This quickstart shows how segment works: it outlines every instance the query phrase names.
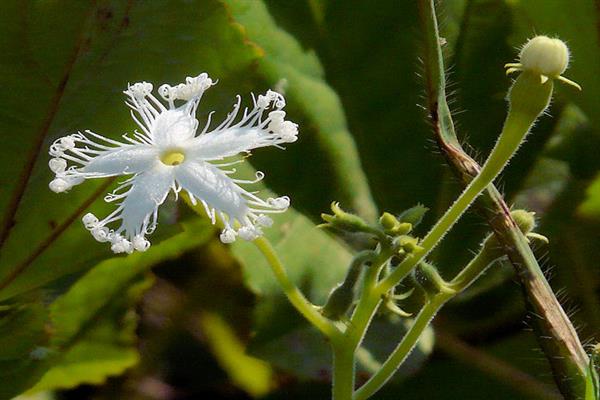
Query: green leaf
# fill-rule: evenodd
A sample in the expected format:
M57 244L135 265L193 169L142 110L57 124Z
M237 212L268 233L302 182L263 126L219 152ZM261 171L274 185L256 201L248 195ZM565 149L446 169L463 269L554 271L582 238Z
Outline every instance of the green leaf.
M50 192L46 184L52 179L47 164L47 149L53 139L85 128L115 138L136 128L125 105L122 92L130 82L145 80L159 85L163 82L175 83L205 71L222 83L205 97L209 104L219 104L218 110L229 109L240 86L246 91L252 63L258 55L257 48L248 45L239 27L233 24L223 7L217 0L180 2L175 8L169 1L129 2L102 0L95 2L42 2L10 0L3 3L3 11L0 17L0 51L5 55L0 62L0 101L3 105L0 117L0 145L3 150L0 166L3 172L0 178L0 232L9 233L0 253L0 299L6 299L45 284L65 275L88 269L107 255L106 244L96 243L78 221L84 210L88 208L99 215L106 215L114 207L96 199L105 195L106 189L98 190L100 182L87 182L62 195ZM157 233L151 240L157 242L174 222L163 217ZM198 115L204 119L211 107L207 107Z
M109 376L120 374L126 369L136 364L138 360L135 331L137 322L134 306L153 281L147 274L150 268L158 263L179 257L186 251L197 247L212 237L212 231L205 222L186 226L186 231L151 247L147 252L134 254L128 257L120 257L103 261L88 272L50 306L51 320L53 332L50 343L50 353L53 366L31 391L71 388L83 383L92 384L100 384Z
M104 383L108 377L119 375L129 368L137 364L139 360L138 351L131 347L121 347L112 343L107 344L84 341L74 346L62 359L58 365L49 370L30 392L36 392L44 390L67 389L73 388L81 384L89 384L98 385Z
M48 317L46 308L40 302L30 302L17 305L5 306L6 309L0 311L0 383L0 399L6 399L11 398L33 384L41 375L46 367L44 359L48 338L48 333L46 327Z
M202 331L213 353L217 359L220 365L228 374L236 385L255 397L263 396L269 392L272 386L271 382L273 372L269 364L252 356L245 354L245 346L236 335L232 328L219 315L210 313L203 313L198 320L198 326Z
M586 197L583 203L580 205L578 210L580 214L586 217L600 219L600 174L591 184L587 189L586 193Z
M595 366L593 361L590 361L590 363L587 374L586 381L585 400L596 400L600 399L600 383L598 373Z
M302 169L287 170L280 176L285 179L285 187L287 191L290 185L289 177L292 173L297 176L297 185L310 181L313 185L328 185L322 178L329 172L333 176L334 198L326 198L302 197L313 193L300 191L298 199L302 209L306 207L313 215L318 215L331 200L335 199L346 203L358 213L369 219L376 218L376 209L371 196L366 176L362 169L356 145L348 129L341 102L337 94L325 81L323 69L314 51L304 51L296 39L278 27L262 1L225 0L233 19L243 27L247 37L264 51L264 56L258 60L258 71L272 85L281 85L290 104L290 113L294 115L300 114L303 118L300 122L302 142L289 147L293 157L305 159L306 155L320 152L326 163L324 171L319 164L304 164ZM277 190L284 185L282 181L271 179L273 189ZM315 11L321 14L322 10L315 1ZM271 165L279 165L276 161Z

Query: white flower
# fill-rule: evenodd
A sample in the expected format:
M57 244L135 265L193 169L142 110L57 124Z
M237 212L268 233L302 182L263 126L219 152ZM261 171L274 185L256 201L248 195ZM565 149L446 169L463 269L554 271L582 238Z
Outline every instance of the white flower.
M244 109L241 119L237 119L241 104L239 96L233 110L219 126L209 132L210 115L202 131L197 133L199 123L195 116L199 102L204 92L215 83L204 73L176 86L163 85L157 90L168 105L167 107L152 94L153 86L146 82L133 84L124 92L128 98L126 103L132 110L131 115L142 131L134 131L133 137L123 136L124 141L116 141L102 136L88 130L58 139L51 145L49 167L57 175L48 186L55 192L64 192L90 178L101 178L125 175L132 175L104 199L108 202L118 202L117 207L110 215L100 220L89 212L81 221L97 241L110 243L114 253L144 251L151 245L145 237L156 228L158 209L172 189L176 195L183 189L187 191L193 203L201 202L213 223L219 218L225 227L219 238L225 243L232 243L238 236L247 240L253 240L262 234L261 227L269 227L273 222L264 214L284 212L289 206L289 197L263 199L239 186L261 180L265 174L257 172L255 181L238 180L227 176L236 172L220 169L241 161L213 163L261 147L276 146L297 141L297 125L285 119L285 101L282 95L271 90L255 99L253 110Z

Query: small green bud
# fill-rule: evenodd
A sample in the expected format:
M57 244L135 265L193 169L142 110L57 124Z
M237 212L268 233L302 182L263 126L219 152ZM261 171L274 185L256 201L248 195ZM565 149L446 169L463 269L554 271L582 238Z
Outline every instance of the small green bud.
M322 315L329 319L337 321L341 319L349 310L354 300L355 290L353 286L346 286L345 284L341 284L334 288L330 294L326 304L321 311Z
M417 205L401 213L399 218L401 222L410 223L413 227L418 225L422 220L425 214L428 210L430 209L421 204L417 204Z
M406 222L402 222L394 233L397 235L405 235L411 232L413 227L414 226L410 223Z
M454 291L451 287L441 276L434 265L427 262L420 262L416 269L415 277L427 295L435 295L442 292Z
M531 232L535 229L536 225L535 216L535 212L531 212L523 209L519 209L511 211L511 215L514 220L521 231L525 235Z
M540 234L533 232L536 226L535 212L531 212L523 209L519 209L511 211L511 215L514 220L521 231L526 237L528 241L531 239L540 241L545 243L549 243L548 238Z
M380 216L379 222L385 230L391 231L392 230L396 229L397 227L400 223L396 217L388 212L384 212L381 217Z
M366 250L357 254L352 261L349 267L344 281L333 289L330 294L325 305L322 307L321 312L326 318L336 321L342 319L350 309L354 302L356 286L361 274L363 266L369 263L375 257L375 253L370 250Z
M403 250L407 253L415 253L413 252L418 251L422 250L422 247L418 245L419 241L417 238L411 236L405 235L400 237L398 243L400 246L402 250Z
M386 234L393 235L404 235L408 233L412 230L412 224L405 222L401 222L393 215L385 211L380 218L379 221L384 230Z
M338 202L333 202L330 207L334 215L325 214L321 214L322 219L327 222L326 226L349 232L364 232L373 233L374 229L367 224L363 219L356 215L347 212L341 209Z

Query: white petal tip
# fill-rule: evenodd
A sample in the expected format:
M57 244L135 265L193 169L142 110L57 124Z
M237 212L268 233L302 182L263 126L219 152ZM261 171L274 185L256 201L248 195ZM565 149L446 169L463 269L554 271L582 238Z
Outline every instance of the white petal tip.
M90 231L95 240L99 242L106 242L110 240L111 239L109 229L106 227L95 227L90 230Z
M131 242L119 235L115 235L112 239L112 242L111 249L115 254L126 253L130 254L134 251L134 246Z
M142 236L135 236L132 241L133 247L136 251L145 252L149 248L151 244L150 243L147 239Z
M254 227L250 226L244 226L238 230L238 235L243 239L247 241L252 241L256 239L262 235L262 233L259 228Z
M267 201L272 207L279 210L284 210L290 207L290 201L289 197L285 196L281 196L283 197L275 198L269 198Z
M256 220L256 224L263 227L271 227L273 224L273 220L269 217L263 214L262 214L258 216Z
M93 214L91 213L87 213L82 217L82 221L86 229L90 230L97 226L98 222L99 222L98 218Z
M64 192L68 190L72 187L67 181L61 178L56 178L50 182L49 185L50 190L51 190L56 193L60 193Z
M235 242L236 238L236 234L234 230L230 229L225 229L220 235L220 239L222 243L229 244Z
M127 90L124 91L124 93L138 99L146 97L150 95L153 89L153 85L148 82L140 82L138 83L134 83L133 85L129 85Z
M55 173L61 173L65 171L67 167L67 163L65 159L59 158L53 158L51 159L50 159L48 164L51 171Z

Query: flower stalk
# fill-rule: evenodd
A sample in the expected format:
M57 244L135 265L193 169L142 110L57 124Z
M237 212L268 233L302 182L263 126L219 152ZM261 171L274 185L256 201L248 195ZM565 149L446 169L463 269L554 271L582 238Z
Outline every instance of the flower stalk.
M323 333L327 338L333 338L337 336L339 332L338 328L329 320L323 316L313 304L306 298L295 284L290 279L283 264L269 241L265 237L261 237L254 240L254 244L263 255L267 261L279 284L290 302L305 319Z

